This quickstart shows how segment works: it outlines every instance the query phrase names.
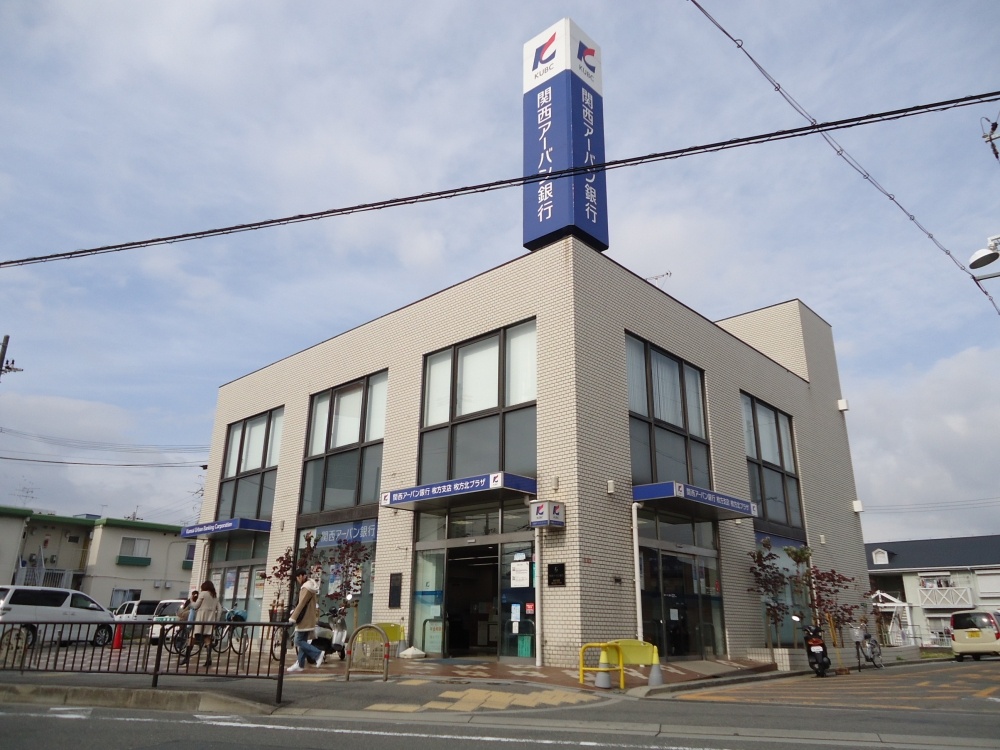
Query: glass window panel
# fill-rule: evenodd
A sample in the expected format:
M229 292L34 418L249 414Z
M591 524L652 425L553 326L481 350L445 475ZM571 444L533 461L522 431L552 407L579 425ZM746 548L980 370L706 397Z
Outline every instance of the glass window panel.
M454 426L453 449L453 461L451 478L458 478L494 472L499 469L500 452L499 437L499 416L496 415L460 424Z
M799 485L797 480L791 477L786 477L785 481L786 483L789 517L789 525L799 528L803 528L803 523L799 493Z
M451 510L448 527L448 538L461 538L487 536L499 533L499 509L498 505L491 503Z
M252 532L237 532L230 534L227 554L226 559L232 561L237 560L250 559L253 554L253 550L254 536Z
M258 501L259 499L261 474L255 474L238 480L233 518L257 518Z
M456 398L456 416L466 415L497 406L499 382L499 345L497 336L493 336L459 348L457 354Z
M447 422L450 417L451 361L451 350L427 356L426 363L424 398L424 426L430 426Z
M530 507L524 504L523 498L512 498L504 502L502 509L502 532L507 533L526 530L530 530Z
M276 477L276 469L263 474L260 508L257 517L261 519L272 519Z
M268 442L267 459L265 465L267 467L277 466L279 457L282 437L283 415L283 407L271 411L271 421Z
M245 436L240 469L241 472L254 470L262 468L268 415L264 414L253 418L247 421L244 436Z
M224 538L218 538L210 542L210 562L222 562L226 560L227 546L227 540Z
M654 511L640 508L637 513L638 536L641 538L647 538L656 539L657 535L656 515Z
M323 471L324 463L322 459L306 462L305 467L303 486L302 513L314 513L322 510L323 481Z
M633 485L651 484L653 480L652 471L650 437L650 427L647 423L632 417L629 421L630 433L630 447Z
M748 476L750 488L750 492L751 500L760 506L763 502L762 488L761 488L759 472L760 470L758 465L754 463L748 462ZM762 507L760 512L763 512Z
M387 397L388 372L383 372L370 377L368 383L367 413L364 440L367 442L384 439Z
M715 530L715 524L710 521L695 521L694 525L695 535L695 545L699 547L710 549L717 549Z
M743 418L743 424L746 454L751 457L756 458L757 454L755 434L753 419L752 402L749 396L745 394L741 394Z
M420 512L417 519L417 541L423 541L442 540L446 538L446 527L447 511L441 509L440 511Z
M362 399L363 390L360 384L359 385L338 390L335 394L335 398L331 442L331 449L348 445L359 442L360 434Z
M228 447L223 476L228 477L234 476L237 472L238 460L242 431L243 423L240 422L229 426Z
M626 336L626 350L628 397L629 411L648 417L648 400L646 382L646 368L644 343L630 336Z
M689 447L691 462L691 473L690 482L696 486L704 488L711 488L711 484L708 447L704 444L691 440L689 443Z
M513 405L535 400L537 395L537 366L536 321L529 322L509 329L506 336L506 371L505 386L506 405Z
M536 407L529 407L512 412L508 412L505 416L504 447L504 471L527 477L537 477L537 466Z
M654 413L654 417L674 425L683 426L683 415L681 398L680 369L678 362L653 350L651 357Z
M362 462L361 491L359 499L359 504L373 503L378 502L380 489L381 479L383 446L381 442L364 449Z
M331 396L331 392L326 392L313 397L308 453L310 456L322 454L326 451L326 444L329 420L329 411Z
M659 537L661 541L666 541L688 545L693 545L694 541L693 526L691 519L680 516L676 516L669 514L661 514L658 516L659 530Z
M659 482L674 481L688 483L688 471L685 446L686 441L684 437L661 428L655 428L655 464L656 470L655 481Z
M223 520L233 518L233 502L235 494L236 481L229 481L223 483L220 487L220 492L218 510L216 520Z
M418 480L420 484L428 484L446 480L448 476L448 428L425 432L421 437L420 471Z
M776 471L765 467L763 471L764 479L765 507L767 519L773 522L788 524L784 492L783 475Z
M756 407L757 426L760 444L761 459L780 466L780 458L778 444L776 414L773 410L757 402Z
M260 532L254 534L254 540L253 557L266 559L268 555L269 545L269 533L258 533Z
M795 473L794 457L792 449L790 421L787 415L779 412L778 416L779 434L781 443L782 455L782 467L788 472Z
M687 410L688 428L689 433L702 438L706 437L702 390L702 377L699 371L685 364L684 369L684 381Z
M355 505L356 488L358 475L359 450L354 450L332 455L327 458L327 470L323 510L350 507Z

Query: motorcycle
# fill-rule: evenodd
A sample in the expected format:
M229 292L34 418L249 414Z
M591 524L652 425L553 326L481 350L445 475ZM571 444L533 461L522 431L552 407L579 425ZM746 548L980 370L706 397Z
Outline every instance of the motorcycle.
M341 660L346 659L346 649L345 645L347 638L346 609L342 608L330 610L317 624L311 644L328 655L336 652Z
M804 637L808 660L808 664L818 677L825 677L827 671L831 665L826 645L822 633L822 628L818 625L803 625ZM794 614L792 620L799 622L801 618Z

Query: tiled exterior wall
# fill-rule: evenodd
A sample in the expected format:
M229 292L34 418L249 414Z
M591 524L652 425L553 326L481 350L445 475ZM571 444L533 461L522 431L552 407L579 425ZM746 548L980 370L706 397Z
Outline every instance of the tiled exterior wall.
M543 589L543 657L546 664L575 666L582 643L635 636L636 614L631 523L631 494L624 333L628 330L704 370L714 490L741 497L749 497L739 395L742 388L793 416L809 533L825 533L827 544L818 551L820 564L836 559L838 570L866 570L859 522L850 510L855 491L843 419L835 404L840 395L829 327L798 302L776 308L777 315L759 325L778 328L773 340L791 342L780 356L797 364L787 369L597 252L569 238L468 280L221 387L201 521L213 520L227 426L233 422L284 404L285 414L270 546L271 560L293 544L310 394L389 368L382 491L416 485L423 355L534 316L537 321L538 375L538 499L565 502L567 529L542 532L541 564L566 563L566 587ZM729 653L735 657L764 642L758 603L749 594L748 552L754 547L753 523L721 522L720 564ZM409 622L413 514L382 507L379 517L373 621ZM403 572L403 609L387 609L388 576ZM194 569L205 575L201 548Z

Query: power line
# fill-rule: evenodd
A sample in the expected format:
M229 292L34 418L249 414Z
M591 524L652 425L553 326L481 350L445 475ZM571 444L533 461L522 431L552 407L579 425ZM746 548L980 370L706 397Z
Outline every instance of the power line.
M0 435L8 435L22 439L60 447L73 448L83 450L128 453L192 453L203 454L208 451L209 446L199 445L162 445L117 443L102 441L90 441L79 439L50 436L28 433L0 426Z
M132 463L90 462L24 458L11 456L0 456L0 460L48 464L83 466L139 468L206 468L205 464L200 461L170 462Z
M1000 496L991 498L984 498L962 501L949 501L947 507L942 506L940 502L934 501L915 503L907 503L889 506L865 506L864 513L888 513L929 512L937 510L944 511L953 511L973 510L993 506L1000 506Z
M890 193L852 156L831 136L824 131L819 131L821 136L839 157L902 211L917 228L961 270L967 274L990 302L1000 316L1000 307L978 278L970 271L929 231ZM721 32L737 46L775 90L796 112L814 126L817 122L807 110L795 100L765 68L748 52L742 39L735 38L695 0L689 1Z
M738 138L668 151L610 161L600 164L570 168L550 173L512 178L316 212L136 241L12 260L0 261L0 269L177 243L353 214L436 201L467 195L495 191L575 175L616 169L795 138L807 135L902 119L922 114L1000 100L1000 91L986 93L824 123L812 121L807 126ZM952 254L938 244L947 255ZM966 269L955 259L960 268Z

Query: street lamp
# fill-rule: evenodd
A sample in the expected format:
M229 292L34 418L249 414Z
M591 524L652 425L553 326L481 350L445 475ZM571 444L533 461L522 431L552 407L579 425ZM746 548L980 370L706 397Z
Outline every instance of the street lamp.
M988 237L987 243L987 247L976 251L971 257L969 263L969 267L975 270L986 266L997 260L1000 255L1000 235ZM985 274L975 277L977 281L992 278L1000 277L1000 273L993 273L991 274Z

